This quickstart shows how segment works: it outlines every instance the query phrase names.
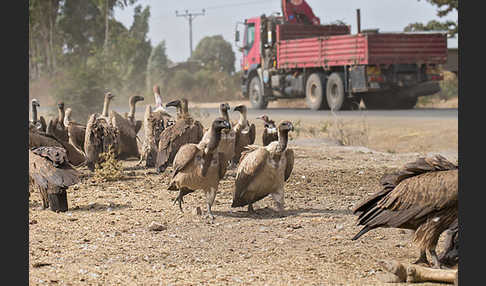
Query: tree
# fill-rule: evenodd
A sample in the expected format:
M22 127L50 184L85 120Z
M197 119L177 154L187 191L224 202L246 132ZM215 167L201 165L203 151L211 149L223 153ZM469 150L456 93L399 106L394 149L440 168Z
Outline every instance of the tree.
M431 20L427 24L417 23L412 23L405 27L403 31L421 31L442 30L448 32L449 37L455 37L458 32L458 25L457 20L453 21L439 22L435 20ZM449 14L450 12L458 10L458 4L459 0L424 0L431 4L437 6L437 16L443 17Z
M220 35L216 35L214 36L207 36L202 39L198 44L195 50L191 59L194 60L200 60L206 66L211 69L225 72L229 74L233 73L235 69L234 65L235 61L235 55L232 48L231 44L227 41Z

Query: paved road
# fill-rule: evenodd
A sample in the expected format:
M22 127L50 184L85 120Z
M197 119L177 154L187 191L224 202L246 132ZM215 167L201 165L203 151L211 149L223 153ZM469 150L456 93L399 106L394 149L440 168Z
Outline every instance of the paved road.
M364 116L371 117L393 117L414 118L427 119L425 118L438 119L458 119L458 109L411 109L409 110L375 110L339 111L335 113L340 117L360 117ZM303 118L307 117L311 118L324 117L331 117L332 115L331 111L327 110L314 111L312 110L302 108L298 109L292 108L269 108L264 110L248 109L248 117L253 118L262 114L266 114L270 117L276 117ZM208 112L212 116L216 116L218 113L218 109L214 108L200 108L200 112Z

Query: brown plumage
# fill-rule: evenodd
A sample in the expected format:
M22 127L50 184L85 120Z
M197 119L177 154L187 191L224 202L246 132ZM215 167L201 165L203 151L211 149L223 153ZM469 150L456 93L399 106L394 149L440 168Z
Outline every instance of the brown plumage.
M382 189L359 203L354 207L353 212L358 215L358 225L365 226L351 240L355 240L370 230L380 227L391 227L415 230L413 241L420 246L420 258L415 263L423 262L428 264L426 252L432 260L433 267L437 268L441 265L436 254L435 250L440 234L449 227L457 219L458 207L458 167L441 156L437 155L432 157L420 158L413 162L407 164L397 172L386 174L381 178Z
M71 119L72 110L71 108L67 108L65 112L64 124L68 131L69 143L79 149L84 151L84 143L86 130L86 126L82 124L75 122Z
M60 147L65 149L67 153L68 159L70 163L76 166L80 165L86 161L86 157L83 153L68 142L62 141L55 137L54 135L40 131L32 127L29 131L29 148L46 147Z
M167 121L172 117L165 109L162 105L162 99L160 93L160 88L155 84L153 91L154 91L155 103L156 103L154 109L148 104L145 111L143 124L144 128L144 135L142 147L142 153L138 164L142 164L143 161L145 161L145 167L153 167L155 166L160 135L167 126Z
M29 183L33 190L38 190L41 195L43 209L50 206L51 210L56 212L61 211L63 212L68 210L67 194L66 191L68 187L79 182L79 176L76 170L70 165L65 149L58 147L40 147L29 150Z
M204 130L202 124L198 121L193 119L188 112L188 101L184 97L183 99L170 102L166 104L166 107L173 106L177 108L177 119L174 125L168 126L160 133L159 140L156 164L155 166L158 172L164 172L167 167L171 165L179 148L185 144L190 143L198 144L202 138Z
M290 176L293 169L294 161L294 153L292 149L287 148L288 138L288 132L293 130L292 122L284 121L279 124L279 141L275 141L266 146L251 145L247 147L248 150L243 153L238 166L233 197L232 207L240 207L248 205L248 211L253 212L253 203L264 198L270 194L276 203L280 212L284 210L284 185Z
M32 112L32 119L29 123L29 128L34 128L40 131L45 132L46 132L47 126L46 122L43 116L38 117L38 113L37 108L41 106L38 100L34 98L31 102Z
M224 155L224 160L230 162L234 156L235 152L235 141L236 133L231 127L229 130L222 130L221 134L221 138L218 147L218 152L223 153ZM229 103L222 103L219 110L222 118L229 122L232 127L230 120L228 112L230 109ZM201 141L205 142L209 142L210 136L209 130L205 132Z
M124 117L117 112L112 110L109 113L109 117L111 125L116 128L119 132L119 140L118 149L116 152L116 159L126 159L130 157L134 157L139 158L140 156L139 149L137 143L137 138L135 129L136 125L134 120L135 110L135 106L136 102L144 100L144 97L140 96L131 96L129 99L130 112L128 116ZM133 118L133 121L127 118L128 117Z
M69 140L67 128L65 128L64 123L64 117L65 113L64 108L64 103L59 101L58 106L58 117L49 120L46 131L47 133L51 134L60 140L64 142L68 142Z
M177 153L174 159L173 166L173 174L169 185L168 190L179 191L179 196L173 201L179 203L180 210L182 210L183 197L188 194L197 190L201 189L206 193L207 210L209 218L214 218L211 209L213 203L218 189L219 180L223 177L226 171L227 163L224 159L223 154L218 152L217 148L221 137L221 131L230 128L229 122L223 118L216 118L212 123L209 133L209 142L202 141L197 144L190 143L182 146Z
M84 144L84 150L87 160L86 159L87 167L92 171L94 171L95 165L101 162L100 154L108 152L110 147L116 152L119 148L119 130L115 127L111 125L108 116L108 106L111 100L114 96L109 92L105 94L105 99L103 109L103 114L96 113L91 115L90 116L87 123Z
M274 121L269 119L270 118L266 115L260 115L262 116L256 118L261 119L264 121L264 127L262 136L262 140L263 146L266 146L272 142L278 140L278 131Z
M235 132L235 154L233 158L233 164L237 165L240 159L242 153L245 149L246 146L254 144L256 135L256 126L252 123L250 124L247 119L247 107L244 105L238 105L232 110L240 112L240 117L237 123L232 127Z

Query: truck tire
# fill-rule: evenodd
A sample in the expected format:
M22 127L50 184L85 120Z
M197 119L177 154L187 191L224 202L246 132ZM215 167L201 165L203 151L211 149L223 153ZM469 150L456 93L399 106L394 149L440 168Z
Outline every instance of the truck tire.
M325 91L323 87L323 81L320 73L312 73L307 79L306 83L306 87L305 98L306 104L310 109L315 110L328 109L327 102L325 98Z
M268 101L265 98L261 87L260 80L258 76L254 76L250 81L248 90L249 98L251 104L253 108L258 109L266 109L268 105Z
M330 109L334 111L337 111L341 109L347 109L348 105L351 103L347 101L344 90L344 86L343 81L341 77L338 73L333 73L327 78L326 91L326 95L327 103Z

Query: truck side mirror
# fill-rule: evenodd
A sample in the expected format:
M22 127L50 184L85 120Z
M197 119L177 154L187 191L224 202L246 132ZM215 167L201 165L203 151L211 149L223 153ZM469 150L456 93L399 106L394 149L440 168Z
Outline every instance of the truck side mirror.
M240 34L238 30L235 32L235 42L239 42L240 40Z

